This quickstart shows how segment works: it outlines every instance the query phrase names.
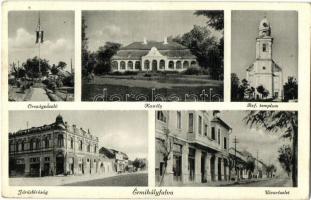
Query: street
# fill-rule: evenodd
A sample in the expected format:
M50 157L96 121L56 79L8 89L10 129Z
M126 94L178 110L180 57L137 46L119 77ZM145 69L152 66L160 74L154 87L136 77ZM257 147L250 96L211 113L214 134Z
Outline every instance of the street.
M30 101L50 101L50 100L47 95L45 90L42 88L33 88L33 93L31 97Z
M66 184L63 186L148 186L148 174L146 173L135 173L131 174L119 175L116 176L105 178L93 180L77 182L73 183Z
M290 178L286 177L278 177L280 178L275 178L266 180L262 180L240 184L228 185L230 187L292 187L292 183Z

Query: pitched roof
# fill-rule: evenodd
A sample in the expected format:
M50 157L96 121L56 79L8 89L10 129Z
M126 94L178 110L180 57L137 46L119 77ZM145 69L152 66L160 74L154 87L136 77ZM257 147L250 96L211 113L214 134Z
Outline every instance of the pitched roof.
M165 44L162 42L148 41L146 45L142 42L134 42L122 48L111 58L116 60L121 59L132 59L134 60L141 59L141 57L147 55L153 46L154 47L164 56L166 56L170 58L185 58L194 59L196 58L187 47L175 42L167 42L169 43Z

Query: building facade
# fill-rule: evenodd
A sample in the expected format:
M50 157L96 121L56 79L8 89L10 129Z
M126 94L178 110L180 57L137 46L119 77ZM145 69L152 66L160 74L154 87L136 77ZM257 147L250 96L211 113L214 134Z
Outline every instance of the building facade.
M163 42L147 41L145 38L143 42L134 42L126 46L121 48L111 59L112 67L112 71L118 71L122 72L127 71L183 71L192 66L193 67L197 66L197 62L196 58L187 47L184 46L175 42L168 42L166 38Z
M160 185L174 185L192 183L198 183L210 181L219 181L224 180L229 181L230 177L229 170L229 145L231 129L228 125L217 116L217 112L197 111L156 111L156 159L155 166L156 182ZM167 160L167 164L165 168L165 160ZM170 152L167 156L166 152Z
M246 78L252 88L253 87L255 90L255 98L258 99L266 98L279 100L283 100L283 81L282 68L278 65L276 63L273 59L272 55L273 51L272 44L273 46L273 38L271 35L271 27L269 21L265 18L259 23L259 33L256 39L256 61L247 68L246 73ZM267 96L263 97L261 93L257 91L258 86L263 86L266 90Z
M104 169L108 165L108 161L101 157L98 152L98 138L94 136L88 131L81 128L77 128L75 124L70 126L67 122L64 122L62 116L58 115L54 123L37 127L33 127L29 129L21 130L14 133L9 133L9 176L38 176L61 175L75 175L84 174L107 173L108 171Z

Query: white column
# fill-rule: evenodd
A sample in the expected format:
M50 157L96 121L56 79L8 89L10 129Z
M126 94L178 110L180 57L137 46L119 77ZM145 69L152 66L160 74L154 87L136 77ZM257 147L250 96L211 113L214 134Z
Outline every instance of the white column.
M205 162L205 170L206 178L207 182L211 181L211 154L207 153L206 153Z
M200 183L201 181L201 157L202 153L201 150L197 149L195 151L195 181L196 183Z
M187 142L184 146L183 144L182 151L182 182L185 183L189 182L189 176L188 165L189 165L188 161L189 151L189 146Z
M215 155L214 169L214 173L215 181L218 181L218 157Z

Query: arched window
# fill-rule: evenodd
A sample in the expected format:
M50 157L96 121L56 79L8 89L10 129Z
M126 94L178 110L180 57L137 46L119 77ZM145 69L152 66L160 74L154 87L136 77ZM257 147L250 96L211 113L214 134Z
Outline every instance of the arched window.
M150 68L150 64L149 60L145 60L144 64L144 68L147 69L149 69Z
M122 61L120 63L120 68L124 70L125 70L125 63L126 62Z
M90 152L90 144L88 144L87 147L87 152Z
M184 61L183 64L183 68L189 68L189 62L188 61Z
M181 69L182 68L181 61L177 61L176 63L176 67L177 69Z
M112 68L113 70L117 70L118 68L118 62L117 61L113 61L112 64Z
M63 136L64 135L60 134L58 136L58 147L63 147L64 145Z
M72 137L71 136L70 143L70 148L73 149L74 147L74 141Z
M169 69L174 69L174 62L173 61L169 61L169 67L168 65Z
M152 63L152 70L155 71L157 70L157 60L153 60Z
M267 50L266 46L267 48L266 44L263 44L262 47L262 51L265 52L266 52L266 48Z
M33 137L30 141L30 150L34 150L36 145L35 139Z
M36 149L39 149L40 147L40 139L37 139L36 142Z
M161 69L165 69L165 61L164 60L160 60L159 67Z
M141 69L141 65L140 61L136 61L135 64L135 69Z
M83 143L81 139L79 142L79 150L82 151L83 149Z
M25 143L26 142L22 141L21 146L22 151L26 150L25 149Z
M45 146L45 148L49 148L49 140L47 136L44 140Z
M94 153L98 152L97 151L97 146L95 144L94 149Z
M128 69L134 70L133 69L133 63L134 62L130 61L128 63Z
M191 61L191 67L195 67L196 65L196 61Z

